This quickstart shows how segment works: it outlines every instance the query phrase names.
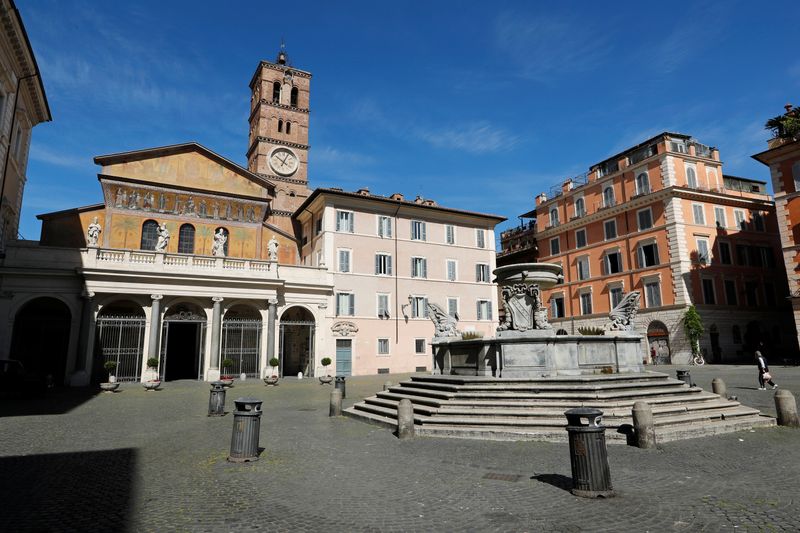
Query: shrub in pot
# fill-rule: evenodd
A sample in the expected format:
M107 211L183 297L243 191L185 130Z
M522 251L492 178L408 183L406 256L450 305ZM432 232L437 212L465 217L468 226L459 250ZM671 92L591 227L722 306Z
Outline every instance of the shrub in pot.
M319 377L320 383L323 384L329 383L332 381L332 377L329 374L328 366L331 364L332 360L328 357L323 357L320 362L325 369L325 375Z

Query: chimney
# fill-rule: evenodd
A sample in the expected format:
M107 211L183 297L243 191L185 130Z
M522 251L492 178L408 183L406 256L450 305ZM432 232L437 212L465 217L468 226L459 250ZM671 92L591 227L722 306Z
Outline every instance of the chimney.
M404 196L400 193L393 193L390 197L390 199L398 201L402 201L404 200Z
M424 199L419 195L417 195L414 201L414 203L418 204L422 204L424 201Z
M547 197L545 193L541 193L535 197L535 204L537 207L543 203L547 201Z
M562 192L565 194L573 189L573 182L571 178L568 178L563 182L562 187Z
M370 196L369 189L366 187L364 187L357 190L356 193L363 196Z

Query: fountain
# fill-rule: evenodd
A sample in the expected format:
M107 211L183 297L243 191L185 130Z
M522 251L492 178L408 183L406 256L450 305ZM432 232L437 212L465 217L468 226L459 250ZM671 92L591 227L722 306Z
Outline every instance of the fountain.
M524 263L500 267L494 270L505 308L505 319L500 325L494 338L463 339L455 326L454 319L435 306L430 314L436 325L436 335L432 341L434 374L448 374L520 379L591 374L634 373L643 372L643 358L642 337L633 331L633 319L638 309L640 294L636 291L629 292L609 315L610 322L599 335L557 335L547 318L547 307L542 301L541 292L556 285L562 278L560 265L545 263Z

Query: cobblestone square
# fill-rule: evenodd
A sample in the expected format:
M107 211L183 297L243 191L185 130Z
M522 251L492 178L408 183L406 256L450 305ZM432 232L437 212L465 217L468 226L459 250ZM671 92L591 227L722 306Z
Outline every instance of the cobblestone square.
M264 400L260 445L264 448L259 461L240 465L227 462L233 416L207 417L209 385L190 381L165 383L164 390L146 393L139 384L123 384L118 394L87 394L79 390L56 390L47 397L22 400L4 398L0 407L0 521L5 531L363 531L800 531L800 450L800 430L776 428L668 443L651 452L621 445L608 446L611 474L617 498L585 501L570 494L570 465L567 445L442 439L397 440L390 431L346 418L328 418L329 387L312 380L285 379L275 388L256 380L238 383L227 392L226 409L232 410L234 398L250 395ZM755 366L689 367L696 384L710 391L713 377L721 377L741 402L774 416L773 391L757 391ZM348 377L346 406L375 393L386 380L399 381L406 375ZM776 383L796 394L800 389L800 367L772 366ZM660 366L652 369L673 374L676 367Z

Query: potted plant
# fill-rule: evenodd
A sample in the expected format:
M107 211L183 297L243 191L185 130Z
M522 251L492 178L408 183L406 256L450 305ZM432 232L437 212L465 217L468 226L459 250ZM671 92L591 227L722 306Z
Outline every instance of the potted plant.
M270 385L277 385L279 377L278 374L278 368L279 362L278 358L273 357L269 360L270 370L268 371L268 375L264 377L265 384Z
M148 391L152 391L157 389L160 387L161 383L160 377L158 373L158 368L159 362L158 358L152 357L147 359L147 368L149 372L149 378L142 382L143 386Z
M102 390L113 393L119 387L119 383L117 383L116 378L114 372L118 365L116 361L109 360L104 363L103 366L108 373L108 382L100 384Z
M227 387L232 387L234 380L233 376L229 375L228 372L229 369L233 368L234 364L233 360L229 358L225 358L222 362L222 367L223 373L220 377L220 381Z
M329 374L328 366L331 364L332 360L328 357L321 358L321 363L325 370L325 376L319 376L320 384L329 384L334 379Z

